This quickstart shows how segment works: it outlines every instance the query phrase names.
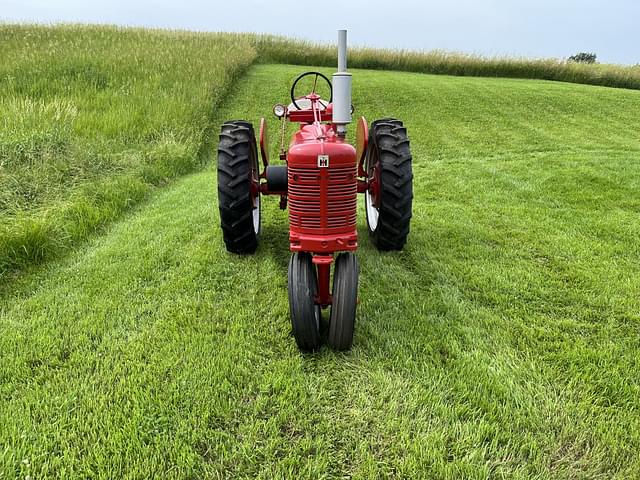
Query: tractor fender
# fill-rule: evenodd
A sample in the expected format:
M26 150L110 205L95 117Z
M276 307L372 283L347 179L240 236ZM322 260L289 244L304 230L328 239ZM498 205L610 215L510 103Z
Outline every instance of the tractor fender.
M267 132L267 124L265 118L261 118L260 123L259 135L259 139L260 151L264 167L266 168L269 164L269 160L268 156L269 148Z
M365 155L367 150L369 134L368 131L368 125L365 117L361 116L357 121L356 136L356 157L358 164L358 177L366 177L366 172L364 172L364 163Z

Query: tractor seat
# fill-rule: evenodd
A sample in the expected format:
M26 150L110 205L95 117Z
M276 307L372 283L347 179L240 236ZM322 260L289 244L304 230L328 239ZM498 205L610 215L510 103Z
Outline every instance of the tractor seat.
M301 98L296 100L296 102L299 106L301 110L311 110L311 100L305 98ZM321 106L320 110L325 110L329 103L329 102L323 99L319 99L319 103ZM288 106L288 111L297 111L298 109L292 102Z

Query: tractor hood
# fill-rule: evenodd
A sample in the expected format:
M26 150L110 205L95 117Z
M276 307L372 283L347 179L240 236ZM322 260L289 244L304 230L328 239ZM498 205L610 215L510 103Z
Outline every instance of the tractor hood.
M337 164L353 163L355 166L355 148L344 140L342 137L338 136L332 126L324 124L322 125L308 125L304 126L293 135L289 146L288 159L289 164L295 163L305 158L303 162L309 166L316 166L320 168L332 166L331 163ZM318 155L329 155L328 164L316 164ZM333 158L334 162L330 162Z

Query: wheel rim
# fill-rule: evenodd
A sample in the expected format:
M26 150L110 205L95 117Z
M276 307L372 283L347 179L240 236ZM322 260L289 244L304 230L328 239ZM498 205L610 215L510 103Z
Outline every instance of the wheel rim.
M374 204L373 195L367 190L365 193L365 197L366 211L368 222L369 228L371 231L375 231L377 227L379 215L379 211Z
M261 201L260 194L258 193L255 198L255 205L253 208L252 214L253 218L253 225L254 231L256 234L256 236L259 232L260 228L260 217Z
M257 155L257 151L253 151L253 155L252 166L250 174L251 187L250 185L251 198L253 207L252 211L253 229L256 236L260 233L261 209L260 181Z
M374 156L374 152L372 148L368 153L366 157L366 162L365 169L368 175L369 181L369 187L365 192L365 203L368 227L370 231L374 232L377 228L379 216L379 210L377 206L380 186L379 184L380 180L379 168L378 167L379 163L376 158L370 158Z

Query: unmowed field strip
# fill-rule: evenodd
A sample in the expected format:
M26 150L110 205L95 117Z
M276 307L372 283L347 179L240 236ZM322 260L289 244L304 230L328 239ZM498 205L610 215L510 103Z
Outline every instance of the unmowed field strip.
M640 334L640 195L640 92L542 81L470 78L353 70L356 111L370 119L393 115L408 125L414 157L414 216L408 246L402 253L381 254L369 242L360 210L361 300L353 352L341 355L325 349L315 355L300 355L290 334L286 286L287 220L274 199L265 199L263 234L256 256L242 257L226 254L219 230L213 168L178 179L65 256L18 276L0 294L0 478L453 478L640 478ZM234 83L231 96L205 122L204 129L235 117L257 122L277 101L285 101L290 83L305 67L259 64ZM278 122L269 117L274 154Z
M0 282L11 273L60 254L146 196L152 188L204 165L210 156L210 117L233 81L255 59L255 51L248 41L237 36L109 28L65 27L52 28L0 25L0 211Z

